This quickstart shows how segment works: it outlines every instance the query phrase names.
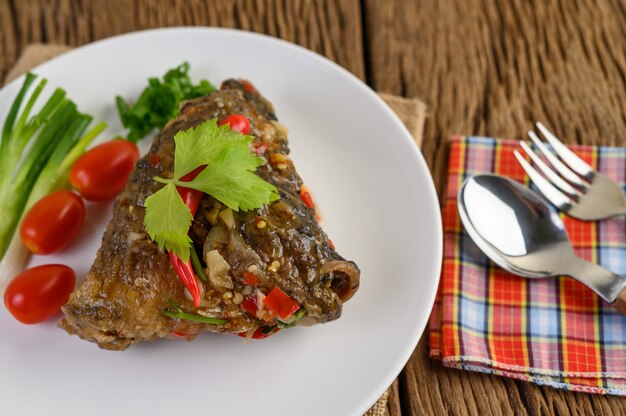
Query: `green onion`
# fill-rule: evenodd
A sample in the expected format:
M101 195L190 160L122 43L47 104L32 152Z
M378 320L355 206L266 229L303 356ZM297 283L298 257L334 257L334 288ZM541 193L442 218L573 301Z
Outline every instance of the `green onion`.
M0 228L0 294L11 277L21 271L28 257L28 252L22 244L16 231L23 216L32 205L47 194L67 186L70 167L98 134L107 126L101 122L88 133L84 134L92 119L89 115L80 113L75 103L68 99L64 90L57 88L46 102L38 113L30 116L34 106L47 82L46 78L40 81L22 108L22 104L26 98L29 89L37 77L29 72L10 109L3 126L0 147Z
M194 247L192 247L190 251L190 257L193 268L196 274L204 281L208 281L208 279L200 262L200 260Z
M172 301L169 300L170 310L166 309L163 312L164 315L169 317L201 323L213 324L218 325L224 324L228 322L228 320L217 318L212 318L194 314L185 313L180 306L176 304Z

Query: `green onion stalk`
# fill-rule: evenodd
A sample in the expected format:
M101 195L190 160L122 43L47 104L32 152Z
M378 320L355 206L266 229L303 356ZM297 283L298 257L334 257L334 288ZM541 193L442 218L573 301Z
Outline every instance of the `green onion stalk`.
M11 279L23 269L29 256L29 252L21 242L17 229L28 209L40 199L50 193L68 186L69 171L74 162L82 155L87 147L107 125L100 123L85 133L92 120L91 116L79 112L75 103L68 99L64 90L57 88L37 114L30 116L35 103L47 83L46 78L40 81L22 108L22 104L37 76L27 72L23 83L10 109L3 126L0 147L0 229L0 295Z

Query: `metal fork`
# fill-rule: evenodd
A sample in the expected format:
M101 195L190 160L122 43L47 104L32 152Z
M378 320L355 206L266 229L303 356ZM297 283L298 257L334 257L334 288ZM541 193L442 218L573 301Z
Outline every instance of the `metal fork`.
M541 123L537 121L536 126L543 136L547 140L558 157L554 155L532 130L527 133L531 140L548 161L547 164L534 152L526 142L520 140L520 145L534 163L545 176L541 175L516 149L514 152L515 156L530 178L544 196L548 200L558 208L573 217L584 220L596 220L621 215L626 215L626 196L620 187L604 175L597 172L570 150L553 134Z

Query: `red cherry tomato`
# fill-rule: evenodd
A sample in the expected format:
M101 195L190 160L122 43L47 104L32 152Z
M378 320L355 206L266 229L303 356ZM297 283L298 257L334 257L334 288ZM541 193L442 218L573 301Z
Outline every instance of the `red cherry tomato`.
M92 201L102 201L112 199L122 191L135 164L139 158L139 152L136 145L126 140L112 140L95 147L80 157L73 166L70 173L70 184L86 199Z
M81 198L74 192L64 190L55 192L46 196L33 205L24 218L20 227L20 236L24 244L33 254L49 254L68 246L76 237L80 231L84 222L85 212L84 204Z
M55 264L49 264L28 269L15 277L7 287L4 296L4 303L11 314L19 321L25 324L35 324L46 320L58 313L61 307L67 302L75 284L75 274L73 270L65 265Z
M240 114L233 114L223 119L218 125L223 126L221 125L229 124L231 130L235 130L240 132L244 134L248 134L250 130L250 123L247 117Z

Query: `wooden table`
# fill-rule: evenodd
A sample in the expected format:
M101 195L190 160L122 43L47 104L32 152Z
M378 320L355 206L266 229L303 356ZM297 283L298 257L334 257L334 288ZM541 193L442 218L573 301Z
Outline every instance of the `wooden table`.
M128 31L165 26L194 25L234 27L269 34L303 45L339 63L378 91L421 98L429 105L423 151L441 194L445 177L447 153L446 138L453 133L519 136L536 120L542 120L572 142L626 146L626 2L618 0L506 0L498 1L448 0L390 1L375 0L189 1L44 1L0 0L0 80L25 46L36 41L79 45ZM425 336L393 387L387 411L391 415L453 414L457 415L536 414L626 415L626 399L571 393L499 377L448 369L428 358Z

